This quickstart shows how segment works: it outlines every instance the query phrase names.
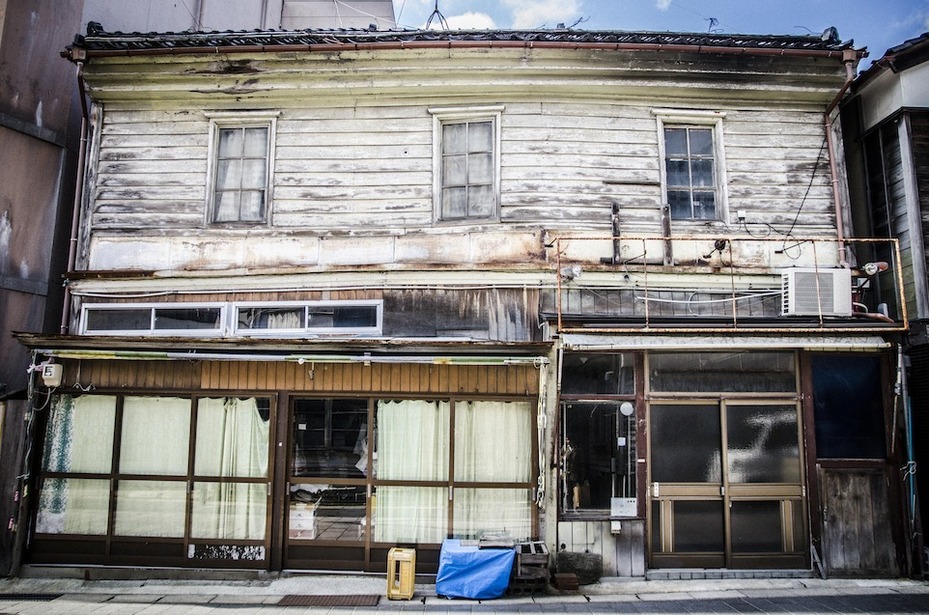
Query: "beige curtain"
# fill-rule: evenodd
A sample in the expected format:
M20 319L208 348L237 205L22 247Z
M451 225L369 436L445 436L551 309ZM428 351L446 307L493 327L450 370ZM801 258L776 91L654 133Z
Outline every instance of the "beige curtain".
M419 400L379 401L377 407L377 452L376 475L379 480L444 481L448 478L449 427L450 403ZM377 490L374 529L375 540L381 542L438 543L447 536L448 493L446 488L411 486L380 486Z
M198 402L195 472L198 477L268 477L269 419L261 418L255 398L243 399L226 398L222 399L203 399ZM194 485L191 535L196 538L263 539L265 535L268 501L267 483L223 482L198 482Z

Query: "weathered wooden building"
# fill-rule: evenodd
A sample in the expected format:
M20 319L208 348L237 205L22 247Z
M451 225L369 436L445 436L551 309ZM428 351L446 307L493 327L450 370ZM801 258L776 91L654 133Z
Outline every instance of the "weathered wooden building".
M227 568L382 570L391 545L417 545L419 571L434 569L441 540L496 532L602 557L605 575L640 576L658 569L809 569L821 559L836 572L896 574L905 568L898 423L894 423L894 340L907 325L876 310L874 287L903 287L898 258L881 268L865 259L873 240L849 238L835 106L851 81L860 53L831 38L575 31L331 31L120 34L93 27L65 53L79 67L91 106L76 267L68 276L70 332L61 336L20 335L36 357L35 497L25 504L35 515L27 560L34 564L154 565Z
M917 468L929 466L929 331L929 270L926 247L929 234L929 69L929 32L888 50L856 79L841 109L848 163L851 207L857 235L898 239L905 284L902 298L892 289L882 284L880 301L887 304L888 310L909 318L909 331L903 342L910 369L905 393L907 401L905 423L911 434L908 441L911 445L904 468L908 507L912 512L907 528L913 542L913 558L917 563L925 557L923 533L919 520L925 517L929 503L929 482L918 480ZM874 250L873 260L887 260L886 251Z

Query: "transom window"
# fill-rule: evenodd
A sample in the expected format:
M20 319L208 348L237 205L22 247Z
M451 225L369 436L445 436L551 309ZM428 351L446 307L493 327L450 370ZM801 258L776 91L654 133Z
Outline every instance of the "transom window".
M188 335L195 336L232 335L263 335L286 336L315 335L327 333L349 335L379 335L382 330L383 317L382 302L378 300L352 300L348 301L326 301L188 304L184 303L152 304L90 304L82 307L81 333L87 335Z
M215 223L264 223L268 218L274 118L265 114L258 116L228 116L218 113L212 124L212 146L210 188L210 222Z
M721 113L675 111L673 115L656 112L658 116L662 164L663 194L672 220L724 220L725 200L721 141Z
M436 186L436 215L438 219L447 221L497 218L499 197L499 119L502 108L491 108L450 110L430 110L435 118Z

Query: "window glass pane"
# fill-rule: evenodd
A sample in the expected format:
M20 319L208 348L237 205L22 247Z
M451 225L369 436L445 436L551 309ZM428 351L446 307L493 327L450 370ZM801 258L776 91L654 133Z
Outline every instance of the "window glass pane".
M263 540L265 536L268 502L268 483L241 483L229 482L219 483L197 482L193 484L191 522L191 537L211 539Z
M468 208L470 217L489 217L493 215L494 209L494 192L491 186L470 187Z
M264 127L254 127L245 129L243 154L245 157L260 158L265 158L267 154L268 132L268 128Z
M190 417L190 399L162 397L126 397L124 401L119 470L124 474L187 475Z
M216 190L234 190L240 188L242 181L242 161L238 159L220 160L217 164Z
M43 479L40 489L35 531L39 533L58 534L104 535L107 529L109 514L109 480L73 479Z
M50 409L43 455L43 469L52 472L109 473L111 469L115 418L116 398L112 396L102 396L90 395L75 397L64 395L55 397Z
M730 521L732 536L732 552L737 553L780 553L784 551L782 543L783 532L781 518L781 507L779 501L732 501L730 505Z
M486 533L504 532L516 540L528 540L531 536L531 510L532 504L531 489L503 489L455 488L454 493L454 503L453 510L454 520L453 537L463 539L478 539Z
M653 482L692 483L721 483L721 430L717 405L667 405L651 404L651 478Z
M448 480L449 424L450 403L420 400L377 401L377 478L384 480Z
M797 416L796 407L789 405L780 406L764 405L728 405L726 409L727 417L727 454L729 483L800 483L800 466Z
M242 191L240 198L240 220L256 222L264 220L264 190L258 191Z
M813 374L813 392L817 458L828 458L884 459L886 455L884 432L884 411L880 362L878 357L859 357L835 355L815 355L812 360Z
M493 148L493 123L489 121L484 122L474 122L469 124L469 144L468 152L491 152Z
M679 156L687 156L688 152L687 145L687 134L685 129L677 128L665 128L665 149L666 157Z
M455 124L447 124L443 125L443 153L448 154L463 154L467 152L467 124L461 123Z
M196 308L190 309L156 308L154 326L155 330L220 329L220 308Z
M667 194L671 219L687 219L692 218L693 214L691 208L690 191L675 191L669 190Z
M635 391L635 357L631 354L600 354L565 352L563 357L562 380L562 393L570 394L634 395Z
M366 512L366 488L362 486L344 486L328 484L298 484L291 487L288 521L288 535L289 539L339 541L358 543L364 540L367 531Z
M184 534L185 507L187 490L186 482L176 481L161 481L123 480L118 483L117 492L114 534L124 536L140 536L181 538Z
M258 400L254 398L241 399L231 398L216 399L200 399L197 403L197 420L195 454L195 474L199 476L232 477L264 477L268 475L269 435L269 400L265 398Z
M151 325L152 309L148 308L104 309L98 309L88 308L86 312L86 331L150 331Z
M467 170L468 158L464 155L458 155L454 156L446 156L443 161L443 186L464 186L467 182Z
M301 399L295 401L292 429L293 444L292 467L294 476L312 476L361 478L367 475L368 465L368 405L366 400L348 399Z
M794 355L790 352L691 352L687 353L651 353L649 360L650 387L653 391L674 392L794 392L796 388L796 378L794 368Z
M465 218L468 210L468 199L467 188L445 188L442 193L443 202L442 205L442 217L446 219L460 219Z
M380 486L376 488L374 511L374 541L379 542L392 543L437 544L446 538L448 533L448 489L444 487Z
M714 162L711 160L692 160L691 165L693 187L712 187L715 185L714 174Z
M215 202L214 221L219 222L237 221L239 217L239 200L240 196L239 192L226 191L228 192L220 192L216 194Z
M528 482L531 477L532 444L531 413L529 404L524 402L508 402L477 401L473 402L455 402L455 478L460 481L481 482Z
M242 175L240 183L243 189L259 189L263 190L266 185L267 165L265 159L252 160L245 160L241 162L241 171Z
M669 186L677 186L690 187L690 170L687 160L669 159L666 166L667 174L667 181Z
M238 308L238 328L243 329L304 329L305 307L267 308L256 308Z
M221 128L219 132L219 158L240 157L243 150L243 129L239 128Z
M562 499L562 510L580 510L587 509L610 510L611 498L632 498L636 496L635 427L635 417L621 414L619 402L565 402L562 407L562 433L561 454L564 476Z
M681 553L705 553L722 552L724 548L723 529L723 505L721 501L698 501L676 500L673 504L673 520L674 552Z
M690 152L691 156L713 156L713 133L712 129L689 128L690 142Z
M333 326L348 328L377 327L377 306L336 306L333 311ZM313 312L314 308L310 308L311 315Z
M493 180L493 158L492 154L479 153L470 155L468 159L468 183L472 185L479 184L492 184Z
M711 192L693 191L694 217L698 219L716 219L715 198L715 193Z

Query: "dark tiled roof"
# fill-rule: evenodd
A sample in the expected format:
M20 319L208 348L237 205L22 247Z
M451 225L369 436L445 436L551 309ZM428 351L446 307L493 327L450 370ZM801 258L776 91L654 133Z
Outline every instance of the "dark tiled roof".
M86 36L77 36L73 46L90 51L136 51L165 49L339 45L363 45L419 43L479 44L496 43L533 43L561 45L602 45L722 47L755 50L841 51L852 47L853 41L841 42L832 28L821 36L754 35L659 32L591 31L569 29L531 30L307 30L288 31L260 30L251 31L139 33L105 32L99 24L90 22Z

